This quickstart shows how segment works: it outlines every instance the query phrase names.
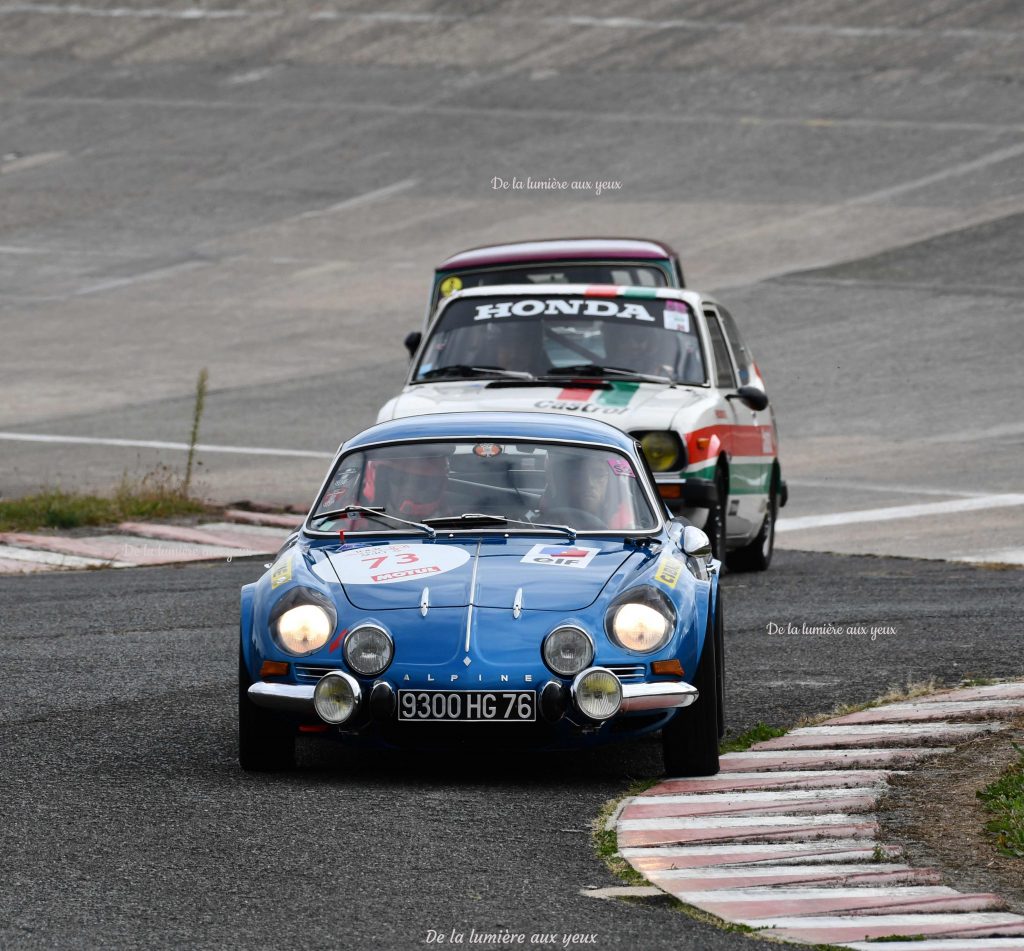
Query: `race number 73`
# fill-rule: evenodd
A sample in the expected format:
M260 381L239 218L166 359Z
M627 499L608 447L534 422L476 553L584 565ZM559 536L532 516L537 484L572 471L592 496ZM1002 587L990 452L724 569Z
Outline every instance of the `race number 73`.
M362 561L367 564L371 570L377 570L390 558L397 564L402 565L414 563L420 561L418 555L412 552L406 552L404 553L389 553L369 558L363 558Z

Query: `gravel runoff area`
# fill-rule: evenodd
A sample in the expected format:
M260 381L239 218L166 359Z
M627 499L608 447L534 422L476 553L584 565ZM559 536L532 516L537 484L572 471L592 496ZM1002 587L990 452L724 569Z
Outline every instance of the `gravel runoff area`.
M653 884L685 903L728 922L795 942L869 949L871 941L884 938L889 946L924 951L1024 950L1024 916L1007 910L1007 900L995 892L962 891L944 884L942 869L909 861L914 850L882 839L877 809L891 784L938 757L959 755L964 745L982 743L1010 730L1008 722L1024 713L1024 682L1005 682L934 693L838 716L753 745L749 750L723 755L721 774L705 778L668 779L625 802L614 821L621 855ZM944 857L954 862L957 843L950 843ZM941 825L948 810L942 810L929 824ZM977 861L976 848L966 854Z

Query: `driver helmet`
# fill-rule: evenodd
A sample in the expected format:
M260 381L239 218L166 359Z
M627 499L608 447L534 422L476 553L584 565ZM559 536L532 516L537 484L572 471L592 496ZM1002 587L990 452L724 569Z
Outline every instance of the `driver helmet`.
M364 496L369 504L382 506L393 514L420 519L437 514L447 485L448 475L448 455L436 454L411 457L386 457L368 461L364 484Z

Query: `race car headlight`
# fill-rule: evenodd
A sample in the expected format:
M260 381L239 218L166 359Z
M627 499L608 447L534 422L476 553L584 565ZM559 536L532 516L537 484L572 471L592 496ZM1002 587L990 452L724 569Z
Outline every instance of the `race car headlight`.
M619 680L611 671L595 666L583 672L575 680L572 687L572 694L578 709L588 717L595 720L608 720L620 710L622 699L622 689Z
M662 472L681 467L683 460L683 448L679 436L671 431L653 431L636 434L639 440L645 456L653 471Z
M358 674L365 676L375 676L383 672L391 662L394 652L392 638L381 628L369 624L356 628L346 636L344 644L344 657L349 667Z
M547 635L542 645L542 655L545 663L555 674L564 677L574 676L589 666L594 658L594 646L589 636L580 627L560 627Z
M273 608L270 618L270 626L274 637L279 646L289 653L296 655L307 655L319 649L329 640L336 623L336 614L332 604L325 596L311 589L293 588Z
M627 591L613 602L606 615L606 631L614 642L628 650L643 653L649 653L659 650L668 642L675 628L676 616L674 607L665 594L656 588L645 586Z
M358 707L361 696L361 690L357 681L349 675L340 671L330 671L319 680L314 690L314 708L321 719L328 723L339 724L349 719Z

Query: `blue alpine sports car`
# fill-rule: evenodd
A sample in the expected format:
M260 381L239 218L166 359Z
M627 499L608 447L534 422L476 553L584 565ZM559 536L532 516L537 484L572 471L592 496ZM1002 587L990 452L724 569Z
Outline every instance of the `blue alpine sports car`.
M242 587L239 674L240 764L249 771L292 767L297 735L310 734L381 747L451 748L472 742L488 748L571 749L661 731L666 771L672 775L710 775L718 771L718 741L723 731L722 688L723 629L719 569L705 533L681 519L670 519L639 444L627 434L598 420L536 413L455 413L421 416L378 424L342 444L307 518L260 580Z

